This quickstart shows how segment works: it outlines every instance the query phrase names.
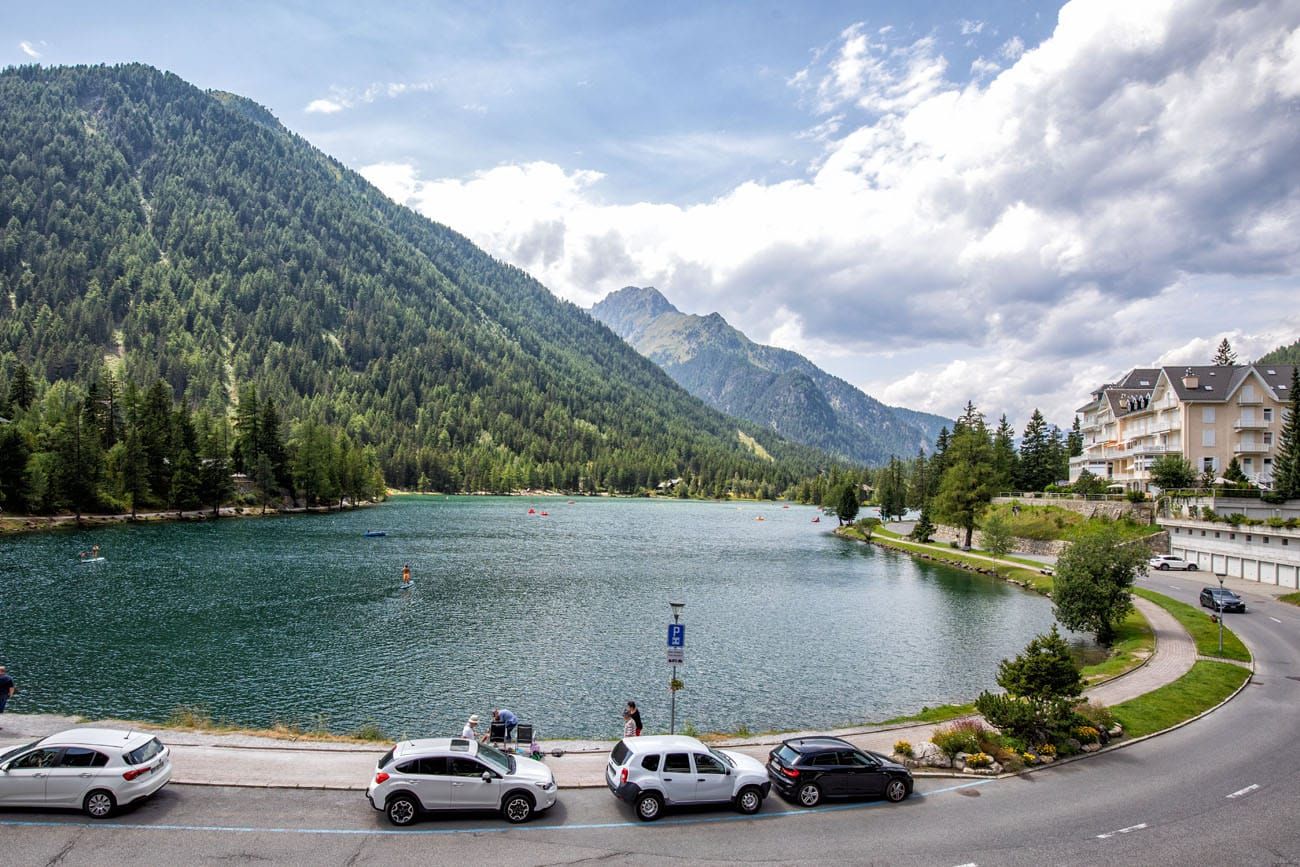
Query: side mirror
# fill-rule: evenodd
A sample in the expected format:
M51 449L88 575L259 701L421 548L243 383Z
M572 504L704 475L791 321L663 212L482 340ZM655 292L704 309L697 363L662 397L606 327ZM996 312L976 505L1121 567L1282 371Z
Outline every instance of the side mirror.
M725 773L728 777L729 776L731 775L731 771L729 767L725 769Z
M482 781L485 783L491 782L493 775L488 771L484 771L482 774Z

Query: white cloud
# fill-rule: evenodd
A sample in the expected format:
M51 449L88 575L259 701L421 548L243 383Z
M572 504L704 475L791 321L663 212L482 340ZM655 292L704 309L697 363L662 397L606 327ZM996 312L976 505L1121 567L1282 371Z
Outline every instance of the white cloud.
M34 59L38 59L43 55L31 42L25 41L20 41L19 46L20 50L29 57Z
M801 179L773 183L747 182L716 198L687 205L605 203L599 173L542 162L501 166L461 179L424 180L412 166L371 166L363 172L382 188L532 273L562 296L587 305L625 284L656 285L679 307L696 313L717 310L756 340L793 346L891 402L952 414L970 397L992 416L1005 410L1015 421L1036 405L1062 423L1093 387L1126 367L1154 362L1163 352L1233 329L1255 343L1300 331L1294 299L1300 295L1300 5L1209 0L1094 0L1066 4L1051 37L1028 50L1015 39L1002 48L1007 68L954 83L932 38L905 43L854 24L788 83L811 97L823 124L808 133L824 141L824 151Z
M1017 36L1013 36L1004 43L1000 50L1001 55L1004 59L1013 61L1017 60L1023 55L1025 48L1023 40Z
M977 20L968 20L964 19L959 22L961 35L966 36L981 34L985 26L985 22Z
M436 82L423 81L419 82L381 82L373 83L363 88L351 88L331 87L329 96L312 100L303 110L308 113L334 114L359 105L372 103L381 98L393 99L405 94L427 92L438 89L441 85ZM466 110L487 111L484 107L472 105L465 105Z

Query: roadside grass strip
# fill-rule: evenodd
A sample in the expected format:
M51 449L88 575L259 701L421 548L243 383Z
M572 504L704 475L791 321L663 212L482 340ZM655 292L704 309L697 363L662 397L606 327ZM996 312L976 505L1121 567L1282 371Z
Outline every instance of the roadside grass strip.
M1296 592L1279 596L1278 600L1282 602L1297 606L1300 606L1300 592Z
M1179 621L1193 638L1199 655L1229 659L1248 663L1252 661L1251 654L1237 636L1225 625L1222 630L1223 640L1223 653L1218 651L1219 625L1211 621L1207 612L1147 589L1134 587L1132 592L1164 608Z
M898 725L908 723L938 723L973 715L977 712L973 703L965 704L945 704L933 708L927 707L917 714L892 718L873 725Z
M1090 685L1102 681L1112 679L1137 667L1152 655L1155 649L1154 633L1146 619L1135 607L1116 628L1116 636L1107 659L1085 666L1080 670L1086 684Z
M1111 711L1123 727L1126 737L1135 738L1170 728L1216 706L1235 692L1252 675L1249 670L1231 663L1201 660L1196 662L1191 670L1176 681L1148 693L1112 707Z

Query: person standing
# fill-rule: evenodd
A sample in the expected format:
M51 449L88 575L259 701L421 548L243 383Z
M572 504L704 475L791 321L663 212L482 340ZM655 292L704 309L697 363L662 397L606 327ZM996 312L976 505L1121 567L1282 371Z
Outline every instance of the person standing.
M8 674L6 666L0 665L0 713L3 713L8 700L12 697L16 690L15 683L12 677Z
M479 740L479 735L477 730L477 726L479 722L479 716L476 714L471 714L468 719L466 724L463 729L461 737L470 740Z
M623 738L636 737L636 727L635 722L630 711L625 708L622 714L624 723L623 732Z
M635 726L635 736L639 737L642 733L642 719L635 701L628 700L626 708Z
M513 740L514 733L518 723L518 718L512 711L503 708L493 710L493 722L497 723L501 723L505 725L505 738L507 742Z
M409 564L405 564L402 571L402 583L405 585L409 585L411 581L411 570Z

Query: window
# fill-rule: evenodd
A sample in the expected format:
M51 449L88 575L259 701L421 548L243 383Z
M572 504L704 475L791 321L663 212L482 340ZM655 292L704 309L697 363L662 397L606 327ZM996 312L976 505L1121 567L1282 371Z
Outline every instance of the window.
M1243 386L1240 400L1243 402L1252 402L1256 400L1254 385L1248 384Z
M871 760L867 757L855 751L846 751L839 753L841 765L856 767L873 768L877 767L876 763Z
M1216 431L1212 428L1202 429L1202 447L1214 447L1216 444Z
M38 749L26 754L13 762L10 769L33 769L53 767L60 753L60 748L48 748L46 749Z
M162 745L155 737L142 746L131 752L124 755L124 761L129 765L137 765L145 763L163 751Z
M821 767L830 767L837 766L839 762L838 754L834 752L826 752L816 756L810 764Z
M1266 447L1271 447L1273 443L1273 435L1271 431L1265 431L1263 434L1263 445Z
M1202 471L1208 473L1214 472L1216 468L1215 466L1216 460L1213 456L1206 456L1202 458Z
M418 760L413 760L398 765L395 769L398 773L410 775L420 773Z
M1266 423L1270 423L1273 419L1273 412L1272 408L1263 408L1263 421Z
M109 757L87 748L76 747L69 747L64 752L59 767L86 768L106 766Z
M673 753L665 755L664 768L664 773L691 773L689 754L684 753Z
M445 757L437 756L435 757L426 757L419 760L419 768L418 773L422 775L437 776L443 776L448 775L448 759Z
M1203 423L1212 424L1215 422L1215 407L1202 407L1202 419Z
M657 772L659 768L660 757L658 754L646 755L642 760L641 767L646 770L653 772Z
M476 761L468 758L459 757L455 757L450 760L450 775L460 777L480 777L486 769Z
M624 741L620 740L615 746L611 754L611 758L615 766L622 766L625 762L631 750Z
M721 775L725 774L726 770L721 762L711 755L705 754L694 754L696 769L698 774Z

